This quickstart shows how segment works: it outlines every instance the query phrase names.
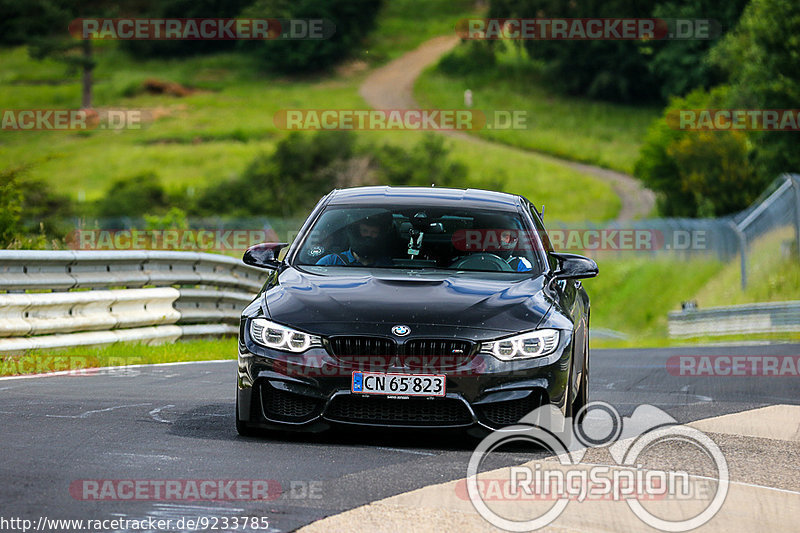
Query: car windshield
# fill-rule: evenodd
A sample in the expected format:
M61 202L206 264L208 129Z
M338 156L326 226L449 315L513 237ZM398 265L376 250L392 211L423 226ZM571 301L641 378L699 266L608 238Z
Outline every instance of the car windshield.
M370 208L347 206L329 206L317 219L295 256L295 265L330 267L390 268L513 273L529 276L541 273L535 242L522 219L517 212L456 207L398 207Z

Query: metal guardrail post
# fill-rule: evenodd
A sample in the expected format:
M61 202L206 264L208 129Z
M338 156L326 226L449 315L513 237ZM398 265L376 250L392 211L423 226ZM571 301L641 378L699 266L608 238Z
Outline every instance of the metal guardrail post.
M791 182L794 193L794 214L795 236L796 253L799 260L800 260L800 184L798 184L797 175L789 175L788 177Z
M747 286L747 239L745 234L732 220L729 224L730 226L737 236L739 241L740 257L740 268L741 288L743 292Z

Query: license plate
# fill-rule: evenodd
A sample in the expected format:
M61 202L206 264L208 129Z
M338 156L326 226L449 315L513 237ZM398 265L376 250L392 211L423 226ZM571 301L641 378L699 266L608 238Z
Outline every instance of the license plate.
M355 371L352 377L351 392L362 394L392 395L403 396L445 396L445 375L417 374L392 374Z

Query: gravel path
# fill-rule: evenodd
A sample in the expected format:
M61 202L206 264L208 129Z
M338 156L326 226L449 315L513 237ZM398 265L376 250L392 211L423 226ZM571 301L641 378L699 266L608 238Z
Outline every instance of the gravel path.
M419 107L413 96L414 83L423 70L457 45L459 41L458 36L440 36L427 41L414 50L372 72L365 80L360 89L360 94L371 107L378 109L410 109ZM442 133L451 137L466 140L477 145L500 145L507 149L528 155L532 154L570 167L582 173L594 176L610 184L613 189L621 199L622 205L616 221L627 221L647 217L653 210L655 203L655 196L653 192L643 187L638 180L629 175L616 171L554 157L550 155L492 142L461 131L448 131Z

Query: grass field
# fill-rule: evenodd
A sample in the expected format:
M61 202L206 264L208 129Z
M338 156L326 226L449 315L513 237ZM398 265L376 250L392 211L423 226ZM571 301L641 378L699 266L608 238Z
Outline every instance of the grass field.
M701 308L718 306L777 301L800 300L800 262L796 257L784 257L781 250L781 243L794 241L794 228L786 227L767 234L751 245L747 258L747 271L748 285L745 291L741 291L740 262L738 258L725 266L716 277L698 292L695 298Z
M158 118L143 125L142 129L100 130L86 132L44 131L3 132L0 138L0 156L7 166L24 167L29 176L46 180L59 192L69 193L77 201L92 201L102 196L114 180L148 172L156 173L168 188L201 187L239 175L257 154L272 151L277 140L286 133L275 128L272 117L280 109L367 108L357 90L366 73L333 74L316 80L276 79L260 73L248 59L231 53L173 61L134 62L109 42L97 49L96 108L142 109ZM479 186L486 178L498 174L508 177L506 189L547 205L552 217L562 220L606 220L615 217L621 203L608 184L547 159L500 146L477 149L466 141L451 141L454 157L469 166L469 186ZM22 48L0 50L0 60L5 67L0 78L0 109L75 108L80 90L77 79L64 77L64 67L52 61L34 62ZM136 92L147 78L178 82L198 90L185 98ZM391 143L410 146L419 141L421 132L360 132L359 139L365 143Z
M537 151L568 159L631 173L638 156L641 143L648 126L661 113L659 108L631 106L598 102L555 94L547 90L536 75L528 73L520 74L520 69L512 65L501 64L494 70L461 77L453 77L442 74L434 68L427 70L418 80L415 86L415 98L424 106L443 108L464 108L464 90L469 89L473 92L473 107L491 115L495 110L526 111L527 129L485 129L476 133L482 137L514 146Z
M598 259L600 273L597 278L585 280L583 284L592 300L591 321L593 327L608 328L625 333L633 340L665 339L667 334L667 312L679 308L682 301L691 299L724 268L720 262L708 260L682 261L670 259L653 259L646 257L626 257L628 258ZM617 343L605 342L609 345Z
M402 53L415 48L424 41L440 35L453 34L455 25L460 19L481 14L473 0L428 0L424 1L414 0L393 0L385 3L382 14L378 21L376 30L366 44L364 57L373 62L379 63L399 57Z
M782 243L794 241L793 227L785 227L774 231L751 243L748 255L748 287L742 292L740 282L740 263L738 257L726 263L710 260L683 261L645 258L598 259L600 274L597 278L585 281L584 285L592 300L592 326L618 330L630 336L628 341L598 341L598 345L609 346L682 344L693 342L705 342L713 339L667 340L667 312L680 309L681 301L695 300L700 308L762 302L800 300L800 261L795 257L785 257L781 251ZM752 340L799 339L800 335L778 334L772 335L713 338L714 342L738 340Z
M103 367L193 361L228 359L235 359L237 352L237 339L228 338L216 340L203 340L154 345L123 343L91 348L79 347L60 350L38 350L22 355L0 355L0 376L6 376L55 372L71 372L79 376L84 375L90 376L94 373L93 369Z

